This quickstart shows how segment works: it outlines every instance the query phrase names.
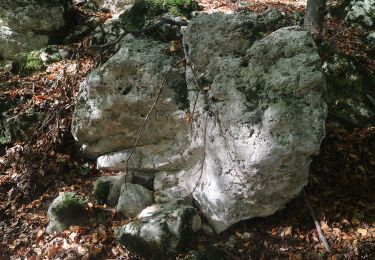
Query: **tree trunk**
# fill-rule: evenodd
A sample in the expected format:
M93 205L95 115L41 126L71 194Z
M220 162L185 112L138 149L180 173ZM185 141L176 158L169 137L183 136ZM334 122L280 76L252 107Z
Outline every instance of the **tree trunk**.
M305 14L304 25L305 29L307 30L314 35L319 35L322 29L325 14L326 6L326 0L307 0L306 15Z

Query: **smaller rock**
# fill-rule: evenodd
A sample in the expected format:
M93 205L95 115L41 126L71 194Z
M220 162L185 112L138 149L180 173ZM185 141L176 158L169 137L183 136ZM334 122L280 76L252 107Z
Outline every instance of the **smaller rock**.
M154 185L154 189L155 191L168 189L169 188L176 186L178 182L177 174L176 172L172 172L162 171L163 172L158 172L155 174Z
M235 235L231 235L229 238L229 239L225 244L225 246L232 248L236 245L238 241L237 240L236 236Z
M154 174L150 172L140 172L132 171L133 177L133 183L138 184L151 190L153 189Z
M47 233L60 232L72 225L80 225L84 223L88 218L87 213L85 207L85 202L74 193L72 192L65 192L67 193L60 194L51 204L48 210L48 214L49 224L46 230Z
M132 252L149 257L161 259L161 256L174 251L190 242L194 233L200 229L201 225L201 220L195 208L188 206L183 206L172 203L166 204L155 204L143 210L138 217L139 220L132 222L117 229L116 234L119 243L123 245Z
M140 212L148 206L152 204L153 200L152 192L140 185L136 184L127 183L122 185L121 188L120 195L116 209L119 212L126 216L133 218L137 216Z
M215 233L212 227L205 223L202 223L202 224L201 228L204 233L205 234L209 236L213 236Z
M171 188L157 192L155 196L155 202L158 203L170 203L168 202L174 203L178 203L186 205L191 205L192 207L192 194L185 189L179 186L176 186Z
M133 177L131 173L124 173L114 176L104 176L97 179L94 183L93 194L97 201L101 203L106 204L112 207L116 206L118 202L120 196L121 186L126 183L132 182Z

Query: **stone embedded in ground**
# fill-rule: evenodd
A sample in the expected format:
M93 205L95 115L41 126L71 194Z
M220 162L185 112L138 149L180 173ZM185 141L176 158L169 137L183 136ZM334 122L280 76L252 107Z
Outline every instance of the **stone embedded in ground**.
M153 200L153 196L151 191L140 185L136 184L126 183L121 186L120 196L118 202L116 209L117 212L121 212L124 215L133 218L137 216L140 212L148 206L152 204Z
M99 178L94 182L93 186L93 194L96 199L99 203L106 204L114 208L117 204L120 196L121 187L123 184L132 182L133 176L131 173L123 173L118 175L112 176L103 176Z
M60 232L72 225L80 225L89 220L85 207L85 202L73 192L66 192L61 194L53 201L49 207L48 212L48 217L49 223L46 229L46 233Z
M135 221L123 226L116 231L116 235L119 242L132 252L149 257L160 257L181 248L189 242L190 242L195 232L199 230L201 225L201 220L195 208L188 206L183 206L172 203L170 204L155 204L143 210L136 221Z
M49 1L41 0L20 0L16 1L0 0L0 58L11 59L18 53L23 52L27 52L44 47L52 40L55 40L62 36L70 23L74 23L72 4L72 0L53 0Z

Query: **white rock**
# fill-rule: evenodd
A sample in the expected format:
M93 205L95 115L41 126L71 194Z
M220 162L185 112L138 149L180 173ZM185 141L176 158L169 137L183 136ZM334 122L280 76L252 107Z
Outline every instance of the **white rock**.
M324 127L327 111L326 106L321 97L325 90L325 82L321 67L321 62L313 40L307 32L297 27L282 28L255 42L251 43L251 27L243 27L243 30L228 31L227 27L232 28L243 19L240 15L224 20L222 13L213 15L202 15L190 21L189 25L184 32L185 41L189 48L192 63L197 65L195 74L200 75L208 83L206 96L202 95L197 101L194 133L191 139L191 147L201 149L201 159L196 161L195 167L183 169L180 184L193 193L203 213L216 232L221 232L238 221L254 217L271 215L296 196L307 182L308 173L311 156L319 152L319 147L325 133ZM196 89L191 72L187 72L188 89ZM218 39L217 31L211 33L212 28L221 32L222 39L228 39L226 45ZM221 29L217 22L223 20L226 28ZM193 96L197 94L192 91L188 91Z

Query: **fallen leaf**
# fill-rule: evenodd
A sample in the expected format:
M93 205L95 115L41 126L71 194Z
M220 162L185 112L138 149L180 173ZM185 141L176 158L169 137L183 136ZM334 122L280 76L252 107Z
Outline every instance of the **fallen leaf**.
M357 231L357 232L363 236L364 237L366 237L368 233L368 231L367 230L362 228L358 228Z

